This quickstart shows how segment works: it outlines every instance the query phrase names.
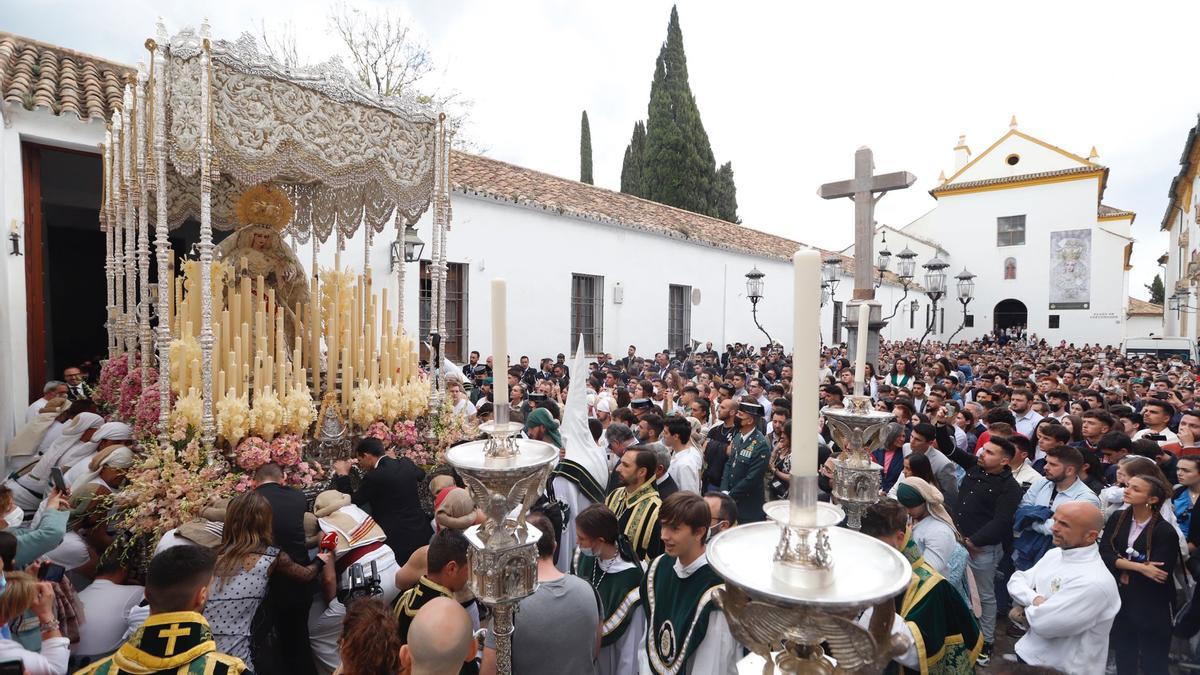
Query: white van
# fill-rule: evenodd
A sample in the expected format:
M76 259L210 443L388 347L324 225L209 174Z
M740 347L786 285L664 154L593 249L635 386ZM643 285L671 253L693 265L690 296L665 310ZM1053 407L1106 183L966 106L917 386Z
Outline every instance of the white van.
M1151 356L1162 358L1178 359L1187 362L1195 362L1197 358L1196 343L1192 338L1183 337L1145 336L1147 337L1130 337L1125 339L1122 346L1122 354L1128 356Z

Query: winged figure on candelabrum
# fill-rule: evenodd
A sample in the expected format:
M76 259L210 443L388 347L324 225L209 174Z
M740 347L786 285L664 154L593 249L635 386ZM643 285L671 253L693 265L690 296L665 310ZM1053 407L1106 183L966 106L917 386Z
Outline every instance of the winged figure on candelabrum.
M309 289L305 271L294 251L283 241L282 232L292 218L294 209L287 195L278 187L267 183L248 188L240 198L235 210L238 226L234 233L216 245L217 257L228 262L235 272L229 283L233 287L244 277L253 280L262 277L266 289L274 289L277 306L283 314L288 345L293 342L297 333L297 310L302 315L309 302Z

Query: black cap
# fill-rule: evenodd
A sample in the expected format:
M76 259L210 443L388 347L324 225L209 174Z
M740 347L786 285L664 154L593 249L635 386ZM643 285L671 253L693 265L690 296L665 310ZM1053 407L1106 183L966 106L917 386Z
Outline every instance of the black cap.
M548 400L548 396L544 393L536 392L531 392L528 396L528 400L532 402L544 402Z
M758 417L762 417L765 412L765 407L758 403L746 401L739 404L739 411Z
M631 409L648 409L653 407L652 402L647 398L640 398L634 399L630 402Z

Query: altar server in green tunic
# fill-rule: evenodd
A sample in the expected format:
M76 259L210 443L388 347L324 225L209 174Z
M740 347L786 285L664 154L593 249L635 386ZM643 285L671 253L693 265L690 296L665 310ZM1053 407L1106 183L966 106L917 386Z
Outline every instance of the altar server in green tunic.
M731 675L737 672L736 664L741 652L721 611L712 600L713 592L724 583L708 563L704 546L712 518L707 503L697 494L678 491L663 502L660 513L663 544L667 553L652 560L642 584L641 593L648 624L645 647L639 654L640 672L661 675Z
M764 407L757 403L743 400L739 405L736 415L738 429L733 436L730 455L725 467L721 487L738 505L738 521L743 524L764 520L763 506L765 499L765 486L764 481L772 446L758 429L758 423L764 413Z
M622 533L616 516L603 504L595 504L588 507L576 516L574 524L578 545L575 556L574 573L588 582L596 591L602 603L603 611L601 618L601 647L598 660L598 675L621 675L638 672L638 652L644 643L645 627L645 616L642 610L640 591L643 571L627 537Z
M943 577L925 562L907 526L908 510L895 500L885 498L870 506L862 516L861 533L876 537L901 551L912 565L912 577L906 591L896 599L897 616L891 631L909 636L911 643L909 650L891 663L886 673L918 673L922 675L952 675L972 673L983 642L977 621L959 592ZM869 622L871 609L860 618L860 623Z
M648 562L663 551L659 530L659 520L661 499L654 485L657 466L656 454L646 446L634 446L623 454L615 470L623 485L612 492L606 500L607 507L617 516L623 532L628 536L639 559Z

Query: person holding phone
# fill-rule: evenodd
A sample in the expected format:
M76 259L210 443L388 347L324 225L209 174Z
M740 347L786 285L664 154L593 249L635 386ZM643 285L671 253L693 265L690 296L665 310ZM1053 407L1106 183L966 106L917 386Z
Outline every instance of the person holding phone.
M0 595L0 623L6 625L30 609L37 618L41 634L41 653L27 650L14 640L0 638L0 662L20 660L24 673L31 675L61 675L67 672L70 640L62 635L55 613L55 595L51 582L40 582L25 572L7 572L4 576L5 583Z

